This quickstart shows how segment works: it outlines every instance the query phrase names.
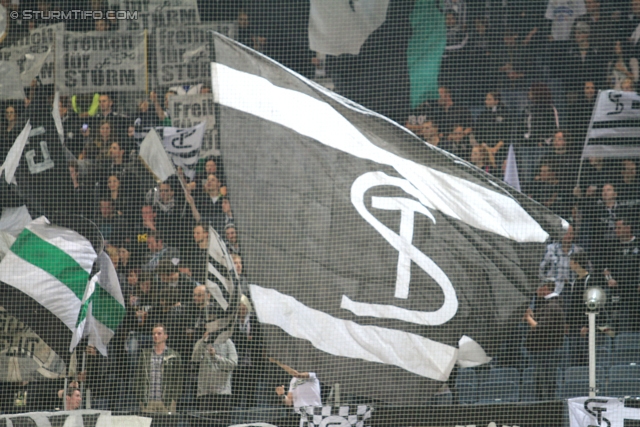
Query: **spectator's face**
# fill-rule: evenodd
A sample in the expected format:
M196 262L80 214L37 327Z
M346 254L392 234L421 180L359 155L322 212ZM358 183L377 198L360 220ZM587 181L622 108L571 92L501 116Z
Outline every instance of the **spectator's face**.
M623 242L625 242L631 239L632 235L631 231L631 227L626 224L623 220L617 220L615 226L615 232L617 237Z
M108 24L106 20L96 20L95 23L95 31L107 31L108 29Z
M485 106L488 108L492 108L498 105L498 103L492 93L487 93L485 100Z
M112 102L109 96L107 95L101 95L99 98L99 105L101 112L106 113L110 112L112 104Z
M449 140L456 142L461 142L464 138L464 130L461 126L457 126L454 130L449 136Z
M590 99L590 100L595 98L596 94L596 90L595 85L593 82L589 81L585 82L584 91L585 98Z
M555 151L557 154L561 154L565 152L566 150L566 142L564 136L562 132L558 132L554 135L554 139L553 143Z
M623 163L622 177L625 182L629 183L633 182L636 178L636 163L630 160L625 160Z
M168 337L163 327L157 327L153 329L153 338L154 344L165 344Z
M427 121L422 124L420 129L422 136L426 139L430 140L436 137L438 133L438 128L434 125L432 121Z
M237 233L235 228L234 227L230 227L225 230L225 234L228 241L235 244L237 241Z
M135 287L138 283L138 276L135 270L131 270L128 274L127 277L127 281L130 286Z
M148 111L149 105L148 101L144 100L145 101L141 101L139 105L140 112L144 113Z
M602 200L606 202L609 201L615 201L617 197L617 195L613 186L609 184L608 184L603 187L602 192Z
M621 84L621 90L627 92L634 92L634 84L632 79L628 78L626 78Z
M544 165L540 167L540 180L543 182L550 182L554 180L555 176L554 172L551 170L549 166L545 165Z
M163 245L161 240L156 239L154 236L148 236L147 241L147 245L150 252L154 253L158 252L163 249Z
M566 245L570 245L573 243L574 237L574 231L573 226L569 226L568 230L567 231L564 235L562 239L562 243Z
M631 0L631 9L633 13L636 17L640 17L640 0Z
M589 32L580 30L575 32L575 39L577 44L581 44L589 41Z
M233 259L234 265L237 273L240 275L242 274L243 267L242 263L242 259L238 256L234 256Z
M111 132L111 127L109 123L103 123L100 127L100 136L105 140L109 139Z
M230 215L231 213L231 208L230 203L228 199L224 199L222 202L222 210L225 214Z
M452 101L450 95L449 91L448 89L444 87L440 87L438 90L439 94L439 98L438 102L443 105L447 105L448 104Z
M122 247L118 249L118 253L121 263L122 261L125 265L128 261L130 257L130 252L124 247Z
M147 281L140 282L139 287L141 292L145 293L143 294L147 294L150 292L151 286L151 282L147 280Z
M194 303L196 306L201 308L205 306L206 302L206 290L202 287L198 286L194 289L193 293L193 297Z
M212 160L208 160L205 165L205 172L208 174L215 174L217 171L217 166L216 162Z
M600 3L596 0L585 0L585 6L588 13L588 14L593 15L599 13L600 7Z
M155 218L156 214L154 212L152 207L150 206L146 206L142 207L141 212L142 218L144 222L153 222Z
M117 159L121 158L124 153L120 146L117 142L115 142L110 145L109 152L109 154L112 159Z
M173 201L174 193L169 184L160 184L159 190L160 194L160 200L164 203L169 203L172 199Z
M220 188L220 184L218 178L214 175L210 174L207 179L205 183L205 191L210 194L216 195L219 194Z
M111 218L113 214L113 208L111 203L112 202L104 200L100 201L100 208L101 216L104 218Z
M165 108L168 108L169 106L170 98L175 95L173 92L167 92L165 95Z
M202 226L195 226L193 232L194 239L196 243L196 244L200 245L202 243L208 238L208 233L205 232Z
M75 390L72 396L67 396L66 401L67 399L67 410L76 410L80 408L82 401L82 399L81 394L79 390Z
M119 188L120 183L119 179L115 176L113 176L113 175L109 177L107 182L107 186L110 191L117 191Z
M67 114L68 110L63 101L59 101L59 112L61 116L62 117L63 117Z
M16 120L16 115L14 107L7 107L5 111L5 115L6 119L8 122L12 122Z

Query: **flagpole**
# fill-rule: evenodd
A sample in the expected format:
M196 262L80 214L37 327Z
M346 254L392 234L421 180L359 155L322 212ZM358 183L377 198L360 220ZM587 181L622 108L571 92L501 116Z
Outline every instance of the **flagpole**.
M63 410L66 410L66 400L68 385L68 373L69 375L68 368L70 367L67 367L67 375L65 375L64 382L64 387L62 399L63 401Z
M82 373L86 373L86 356L86 350L83 350L82 365L81 371ZM80 385L80 390L81 396L84 396L84 381L81 381L79 385ZM84 376L86 381L86 374L85 375Z

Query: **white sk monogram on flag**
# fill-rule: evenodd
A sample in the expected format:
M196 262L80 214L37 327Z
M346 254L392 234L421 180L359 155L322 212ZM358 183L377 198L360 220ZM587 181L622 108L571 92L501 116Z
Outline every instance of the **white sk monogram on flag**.
M399 252L395 293L396 298L407 299L409 295L409 286L411 274L411 261L415 262L419 267L435 280L444 293L444 304L436 311L429 312L410 310L391 305L364 303L353 301L343 294L341 308L346 309L359 316L396 319L423 325L441 325L452 319L458 311L458 301L455 291L448 277L435 262L412 244L415 213L423 214L435 224L436 220L432 213L424 206L428 203L418 189L407 180L389 176L381 172L368 172L355 179L351 189L351 200L358 213L395 249ZM365 192L371 188L384 185L397 187L421 201L399 197L372 197L372 207L377 209L401 211L400 232L396 233L380 222L366 207L364 201Z

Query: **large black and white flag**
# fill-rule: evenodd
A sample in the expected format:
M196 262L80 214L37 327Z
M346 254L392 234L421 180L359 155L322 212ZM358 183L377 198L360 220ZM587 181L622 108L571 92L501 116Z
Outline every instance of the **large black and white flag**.
M207 273L206 286L207 290L214 300L213 304L215 308L216 320L207 325L207 331L217 333L216 342L223 342L230 338L233 333L234 322L236 315L240 298L239 289L237 285L238 279L233 263L226 246L224 242L213 228L209 226L209 247L207 265Z
M626 92L610 90L606 90L599 93L595 104L582 155L583 159L589 157L615 158L634 157L640 156L640 108L640 96L634 92Z
M561 234L562 220L500 181L444 151L425 144L406 129L307 80L254 51L219 35L215 36L216 62L212 64L212 85L219 110L221 152L243 253L243 264L247 266L255 310L264 327L268 349L274 357L300 371L313 371L326 383L341 383L341 391L407 405L423 403L448 377L460 355L457 346L465 334L483 347L463 357L471 364L486 360L481 350L495 350L502 340L499 334L517 323L536 285L536 271L549 234Z

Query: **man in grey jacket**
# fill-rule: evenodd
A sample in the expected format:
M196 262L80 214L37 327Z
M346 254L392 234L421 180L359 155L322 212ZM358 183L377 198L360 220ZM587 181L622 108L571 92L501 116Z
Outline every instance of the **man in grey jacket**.
M230 339L222 340L214 340L207 331L204 337L195 344L191 361L199 365L197 396L199 409L203 411L225 411L229 409L231 401L231 375L237 364L238 360L235 346Z

